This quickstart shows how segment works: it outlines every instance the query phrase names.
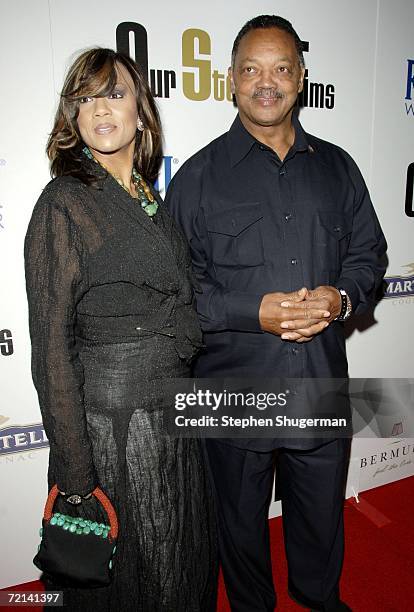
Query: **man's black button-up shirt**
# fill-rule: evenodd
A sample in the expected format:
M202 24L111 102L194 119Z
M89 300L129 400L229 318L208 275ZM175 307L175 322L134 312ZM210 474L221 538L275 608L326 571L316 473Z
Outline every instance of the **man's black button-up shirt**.
M354 313L361 313L372 301L385 271L380 259L386 249L386 243L363 179L355 163L345 151L332 144L305 133L298 119L294 115L295 142L282 162L273 150L256 140L245 128L237 116L229 132L219 137L188 160L173 178L166 199L167 206L184 231L190 244L196 281L197 306L207 348L197 361L195 374L199 376L347 377L347 364L342 323L334 322L311 341L303 344L285 341L277 336L261 331L258 314L263 294L276 291L290 292L305 286L311 289L323 284L344 288L351 299Z

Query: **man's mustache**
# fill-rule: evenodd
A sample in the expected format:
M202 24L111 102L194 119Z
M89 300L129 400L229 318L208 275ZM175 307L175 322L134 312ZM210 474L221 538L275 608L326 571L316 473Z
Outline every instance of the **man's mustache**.
M285 94L275 88L266 88L262 87L263 88L257 88L253 95L253 98L261 97L262 98L277 99L281 99L285 97Z

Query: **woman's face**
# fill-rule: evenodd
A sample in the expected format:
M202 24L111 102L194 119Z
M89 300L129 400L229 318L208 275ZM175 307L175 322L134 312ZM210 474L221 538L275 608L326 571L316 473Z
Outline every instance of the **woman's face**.
M135 86L132 78L128 71L123 65L116 62L117 82L113 91L105 97L95 97L85 96L81 98L77 122L83 142L88 146L93 154L106 155L134 150L138 115L136 101Z

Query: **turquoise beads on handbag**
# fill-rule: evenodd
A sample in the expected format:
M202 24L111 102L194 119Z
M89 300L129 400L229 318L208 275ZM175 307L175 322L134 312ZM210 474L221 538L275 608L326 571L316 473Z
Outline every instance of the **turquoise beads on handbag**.
M58 526L65 530L68 530L72 533L78 535L87 535L91 533L103 538L107 538L110 530L110 526L102 523L98 523L95 521L70 516L59 513L54 513L50 520L50 524Z

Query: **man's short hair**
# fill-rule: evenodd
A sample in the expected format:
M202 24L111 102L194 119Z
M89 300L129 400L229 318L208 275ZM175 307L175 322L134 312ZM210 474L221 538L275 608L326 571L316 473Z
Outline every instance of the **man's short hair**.
M237 35L233 44L231 60L232 62L232 66L234 66L235 59L241 39L250 31L256 29L260 29L277 28L290 34L294 40L300 65L304 67L305 65L303 53L303 45L301 40L289 21L279 16L273 15L260 15L248 21L241 29Z

